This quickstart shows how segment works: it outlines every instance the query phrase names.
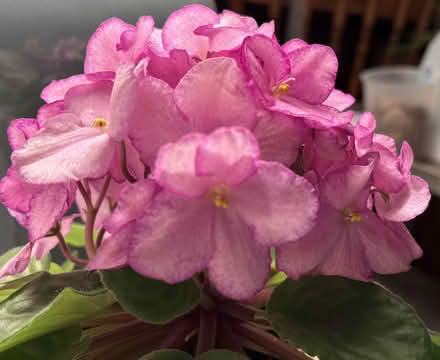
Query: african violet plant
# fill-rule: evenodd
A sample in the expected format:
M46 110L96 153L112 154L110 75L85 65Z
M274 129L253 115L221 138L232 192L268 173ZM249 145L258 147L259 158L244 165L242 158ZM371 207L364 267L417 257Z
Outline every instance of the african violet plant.
M46 104L40 108L35 119L22 118L11 121L8 131L13 163L0 184L0 198L12 216L29 231L28 244L2 256L0 293L0 359L100 359L187 360L242 359L253 356L301 360L315 358L326 360L371 359L428 360L438 356L438 335L429 332L410 306L373 280L373 274L403 273L423 253L402 223L424 212L431 196L425 180L410 174L414 153L406 142L398 152L392 138L375 133L375 118L367 112L354 123L352 111L345 111L354 101L353 97L334 88L338 62L331 48L294 39L281 46L274 35L274 22L257 25L254 19L226 11L218 14L201 5L189 5L171 14L162 29L155 28L152 17L141 17L135 27L115 18L105 21L92 36L87 46L84 73L51 83L40 94ZM49 252L58 246L68 260L61 266L50 262ZM68 212L76 204L80 214Z

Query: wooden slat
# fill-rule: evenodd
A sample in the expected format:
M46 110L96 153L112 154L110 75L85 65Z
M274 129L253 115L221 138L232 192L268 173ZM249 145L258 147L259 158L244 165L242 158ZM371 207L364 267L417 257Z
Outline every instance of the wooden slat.
M270 19L272 19L276 20L280 17L281 9L281 0L272 0L268 2L269 10L269 15Z
M416 32L413 39L417 39L423 32L425 32L433 16L433 12L435 3L435 0L425 0L425 3L418 21L417 22ZM412 49L409 53L407 60L408 63L415 63L417 56L418 49Z
M363 68L366 58L368 54L368 48L369 42L374 25L376 20L377 14L377 4L378 0L367 0L367 7L363 21L363 24L359 43L358 47L356 51L356 55L350 78L349 83L349 92L355 96L356 96L359 88L359 78L358 78L360 70Z
M341 41L346 19L347 0L336 0L337 2L335 12L333 16L332 29L331 42L331 46L338 55L340 52L340 47Z
M245 5L244 0L228 0L228 8L233 11L240 14L244 14L245 10Z
M393 19L393 24L392 31L386 52L384 63L389 64L391 63L393 51L396 45L400 39L401 33L407 21L408 13L410 2L410 0L399 0L400 3L396 13Z

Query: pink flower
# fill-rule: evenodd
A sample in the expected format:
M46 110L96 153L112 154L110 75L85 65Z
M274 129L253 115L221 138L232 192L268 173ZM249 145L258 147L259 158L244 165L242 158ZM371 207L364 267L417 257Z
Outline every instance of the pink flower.
M280 161L284 164L291 165L295 160L300 145L304 143L311 133L301 120L291 119L286 115L265 110L256 102L249 89L244 75L234 60L226 57L218 57L201 61L185 74L174 90L163 81L150 76L138 79L136 111L132 118L129 136L141 156L143 162L149 166L153 165L156 154L159 148L166 143L175 141L185 134L193 131L207 133L224 126L241 126L250 129L257 138L260 147L263 160Z
M74 184L68 182L48 185L40 185L28 183L19 175L14 165L8 169L7 175L0 182L0 201L7 207L9 211L29 232L29 241L33 241L42 237L50 230L57 220L61 219L64 214L70 207L74 199L76 188ZM20 151L28 140L38 132L39 128L38 122L34 119L17 119L12 121L8 129L8 133L9 141L13 150Z
M353 98L340 92L334 92L334 86L338 64L337 59L332 49L326 46L318 45L309 45L302 41L296 40L288 43L281 47L275 39L271 39L261 35L255 35L245 39L242 49L241 58L243 67L252 83L255 95L268 110L279 112L291 116L303 118L308 126L316 128L326 128L349 123L353 115L351 112L342 113L338 110L346 107L353 102ZM333 94L327 103L324 102Z
M377 163L377 155L370 158L364 158L361 162L335 171L326 176L319 185L320 197L320 208L317 219L317 224L308 234L298 241L282 245L277 248L277 267L288 274L292 279L297 279L304 275L311 274L337 275L365 281L370 279L372 273L389 274L407 271L410 267L411 261L422 256L422 251L402 223L384 221L367 206L372 180L372 173Z
M104 176L109 170L116 168L112 164L117 163L116 171L112 171L115 179L121 181L118 148L118 142L124 139L128 130L128 122L133 111L133 93L135 89L135 79L131 65L119 66L114 85L111 80L103 80L72 87L65 95L62 108L62 112L54 116L46 118L42 129L28 140L23 148L15 150L12 155L12 160L17 169L26 181L38 184L61 183L71 180L77 181L86 178L98 178Z
M51 250L58 245L58 238L55 236L46 236L29 242L12 258L0 269L0 279L6 276L16 275L25 271L30 262L31 258L33 257L38 260L49 254L50 250ZM60 231L63 236L70 232L72 222L78 215L71 215L73 216L64 217L60 223Z
M175 284L189 278L196 273L206 269L210 280L223 295L236 299L246 299L262 289L270 273L270 247L301 238L313 227L318 204L314 188L308 181L279 164L259 160L259 150L255 139L246 128L219 128L210 135L191 133L174 143L166 145L161 149L154 168L153 178L163 189L157 193L151 188L142 199L144 208L132 198L134 209L118 226L122 225L112 236L105 240L89 267L93 269L128 265L141 274ZM139 186L153 186L142 182Z

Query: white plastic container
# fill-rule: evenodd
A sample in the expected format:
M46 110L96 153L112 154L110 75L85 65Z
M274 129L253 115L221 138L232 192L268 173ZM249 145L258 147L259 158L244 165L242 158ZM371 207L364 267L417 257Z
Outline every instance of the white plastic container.
M369 69L361 73L363 96L364 110L373 112L377 120L377 131L392 136L399 146L405 139L412 145L417 157L440 162L440 110L437 114L437 103L440 104L439 91L439 86L427 79L417 67L405 66L389 66Z

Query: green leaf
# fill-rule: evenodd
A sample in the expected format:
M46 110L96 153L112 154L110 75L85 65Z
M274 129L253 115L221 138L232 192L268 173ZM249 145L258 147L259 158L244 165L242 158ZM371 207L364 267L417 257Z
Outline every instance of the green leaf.
M54 274L60 274L65 272L63 268L59 265L56 263L51 262L50 265L49 270L48 268L49 273Z
M184 352L177 350L158 350L160 351L155 351L140 358L139 360L192 360L192 356Z
M403 360L431 360L431 347L425 326L410 306L381 286L373 283L367 283L331 276L306 278L296 281L288 279L276 288L268 305L268 315L276 332L293 345L324 360L351 360L355 359L378 360L398 359Z
M284 281L287 279L287 275L283 272L277 272L273 275L272 275L268 282L266 283L266 287L274 287L278 286Z
M94 315L101 313L110 305L114 303L114 299L108 291L103 287L98 274L85 271L75 271L75 272L53 275L45 272L41 273L19 290L0 303L0 352L12 347L56 330L77 324L82 320Z
M171 285L159 280L150 279L142 276L135 272L131 268L127 267L122 269L114 270L101 271L103 281L106 287L113 293L115 297L126 311L132 313L139 318L147 322L155 324L164 324L190 311L199 303L200 297L200 292L198 288L192 280L188 280L177 284Z
M0 360L72 360L73 357L83 351L80 339L81 335L81 328L78 326L74 326L56 331L34 339L0 353Z
M176 350L159 350L146 355L138 360L193 360L192 356L184 352ZM236 353L226 350L214 350L202 354L198 359L201 360L246 360L246 357Z
M83 247L85 246L85 242L84 237L85 227L83 224L77 223L73 223L71 227L71 231L64 237L66 243L74 247Z
M2 281L0 284L0 302L4 301L6 299L14 293L36 278L40 276L40 273L32 273L34 274L27 275L13 280L7 281Z
M75 267L75 263L69 260L67 260L63 262L61 266L64 272L69 272L73 271Z
M435 360L440 360L440 332L430 331L430 335L432 343L433 350L432 359Z

